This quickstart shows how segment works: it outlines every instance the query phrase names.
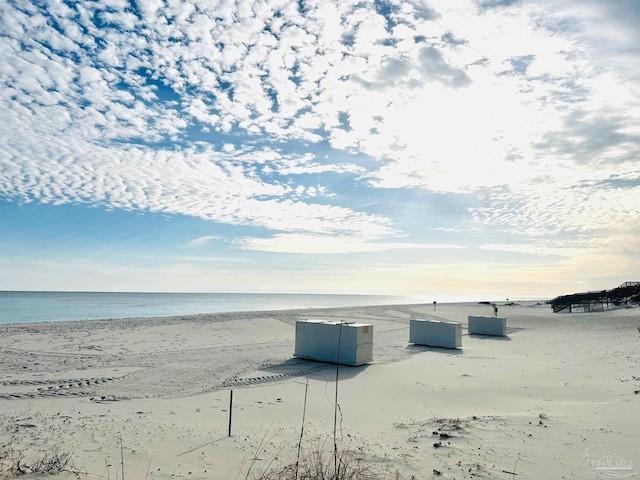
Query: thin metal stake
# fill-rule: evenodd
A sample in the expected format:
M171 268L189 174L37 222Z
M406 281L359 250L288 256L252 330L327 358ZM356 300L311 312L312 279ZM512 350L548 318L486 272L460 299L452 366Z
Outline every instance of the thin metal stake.
M233 390L230 390L230 395L229 414L229 421L228 432L228 436L231 437L232 417L233 397Z
M120 435L120 440L121 460L122 476L122 480L126 479L125 478L124 455L123 457L123 446L121 434Z

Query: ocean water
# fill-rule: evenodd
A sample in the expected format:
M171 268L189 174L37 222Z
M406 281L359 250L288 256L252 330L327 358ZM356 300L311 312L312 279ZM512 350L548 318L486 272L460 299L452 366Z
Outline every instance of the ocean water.
M212 313L310 308L320 308L417 303L419 299L397 296L368 295L298 294L275 294L207 293L123 293L101 292L48 292L0 291L0 324L38 322L52 322L78 320L173 316Z

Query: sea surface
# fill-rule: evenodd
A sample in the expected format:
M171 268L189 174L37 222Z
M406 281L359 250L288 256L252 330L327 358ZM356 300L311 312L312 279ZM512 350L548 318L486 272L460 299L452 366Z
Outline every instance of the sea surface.
M290 309L344 307L374 305L419 303L419 299L410 297L375 295L296 294L226 293L124 293L102 292L52 292L0 291L0 324L105 319L172 316L245 311L260 311Z

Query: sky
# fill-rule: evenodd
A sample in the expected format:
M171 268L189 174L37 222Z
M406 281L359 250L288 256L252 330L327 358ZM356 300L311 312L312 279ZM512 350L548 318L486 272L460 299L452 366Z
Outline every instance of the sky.
M0 0L0 290L36 290L389 294L419 296L429 300L540 299L581 291L606 289L640 279L640 26L640 2L633 0L298 0L231 1L227 0L20 0Z

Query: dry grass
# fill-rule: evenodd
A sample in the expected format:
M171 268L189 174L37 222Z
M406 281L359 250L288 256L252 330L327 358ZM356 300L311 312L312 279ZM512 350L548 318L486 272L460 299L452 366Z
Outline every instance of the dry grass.
M365 462L363 449L340 449L336 452L333 447L327 448L326 444L318 441L302 448L299 460L284 464L272 460L261 472L247 475L247 479L256 480L379 480L400 479L400 474L396 472L390 472L389 465L384 462L372 464Z
M78 478L87 474L74 465L72 452L64 452L55 447L49 450L39 454L31 452L26 448L20 447L15 443L13 435L9 441L0 446L0 477L4 478L17 477L29 474L41 474L56 475L65 472L73 474Z

